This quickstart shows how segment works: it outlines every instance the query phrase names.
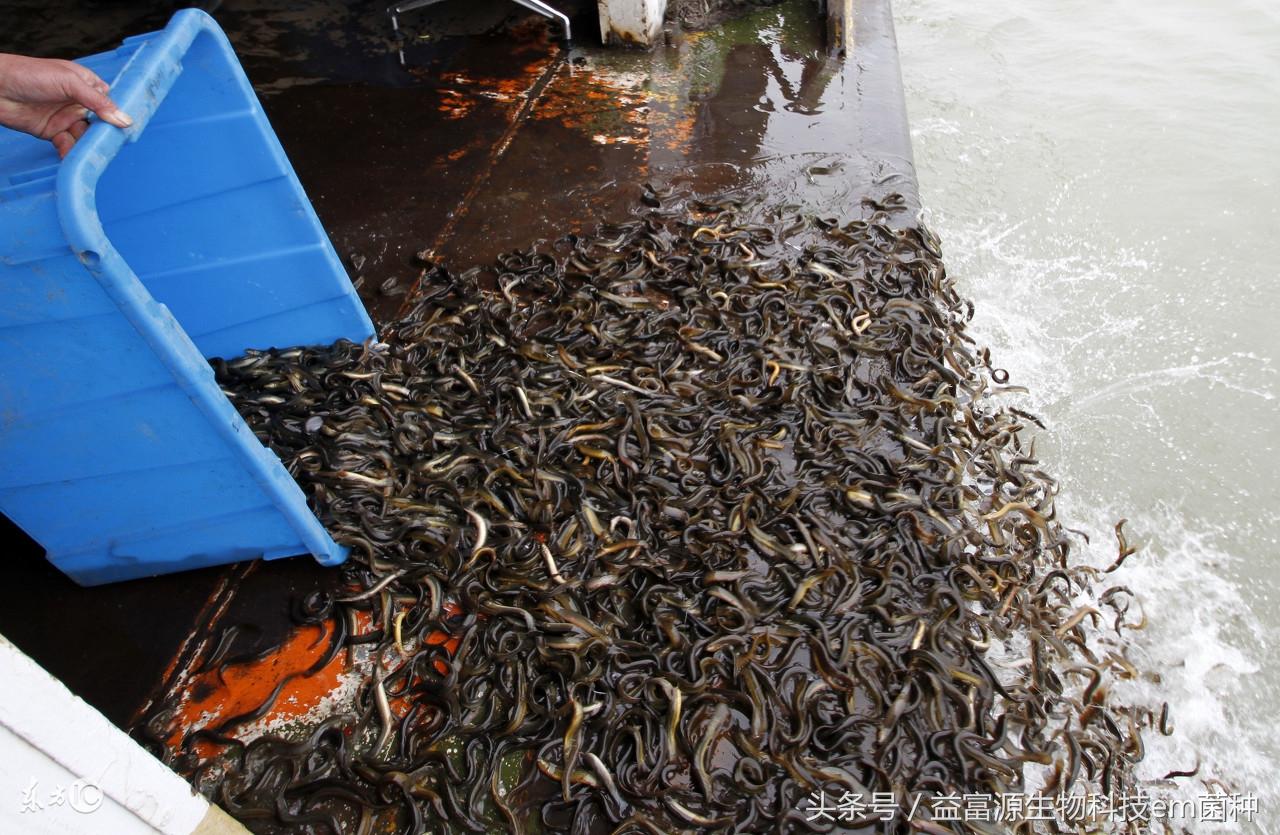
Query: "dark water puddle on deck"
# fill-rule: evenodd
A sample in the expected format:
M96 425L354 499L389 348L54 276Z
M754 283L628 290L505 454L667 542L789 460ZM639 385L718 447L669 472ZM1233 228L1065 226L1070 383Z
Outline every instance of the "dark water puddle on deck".
M864 195L913 190L909 154L886 160L882 147L869 147L861 125L870 107L901 123L899 104L864 100L857 87L862 68L827 57L811 3L792 2L755 12L712 31L674 34L667 45L646 54L576 45L566 51L549 25L535 18L453 47L409 44L400 76L380 85L361 80L289 86L266 93L265 106L338 249L363 281L362 294L377 318L384 320L399 306L379 290L388 280L403 290L417 280L423 266L414 256L422 251L455 270L490 261L498 254L626 216L646 181L684 183L699 192L716 193L735 187L768 193L837 215ZM385 51L368 58L385 66L391 59ZM590 28L578 27L582 41L592 40Z

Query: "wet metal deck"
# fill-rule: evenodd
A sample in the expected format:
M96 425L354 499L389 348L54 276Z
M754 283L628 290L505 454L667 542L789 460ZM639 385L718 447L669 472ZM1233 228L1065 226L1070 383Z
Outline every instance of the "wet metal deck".
M680 183L702 191L764 191L824 215L850 214L861 197L896 191L917 199L888 1L868 0L857 10L857 44L845 63L826 56L816 4L798 0L759 10L705 33L670 33L666 45L650 53L607 50L583 43L566 50L547 22L500 0L478 4L451 0L401 19L408 39L398 44L379 4L228 2L214 14L226 28L302 181L376 321L385 321L406 301L429 262L456 270L490 261L499 253L624 217L637 202L643 182ZM291 631L290 602L308 591L333 586L338 576L305 558L233 566L92 589L79 589L44 562L40 549L6 523L0 533L8 547L6 581L0 588L0 631L117 724L126 726L154 699L179 688L186 696L187 717L230 716L255 707L283 673L309 666L323 635ZM110 48L124 35L160 28L169 10L120 1L88 14L79 6L21 0L8 6L0 51L70 57ZM271 720L314 711L348 674L342 657L310 681L295 680ZM247 656L285 640L282 649L219 679L198 672L200 660L216 650L228 625L248 624L228 635L227 657ZM594 44L594 10L582 4L573 27Z

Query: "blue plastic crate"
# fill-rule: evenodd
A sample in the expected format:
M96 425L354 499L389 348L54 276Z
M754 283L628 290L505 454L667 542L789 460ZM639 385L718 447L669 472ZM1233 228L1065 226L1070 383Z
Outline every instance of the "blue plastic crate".
M269 559L308 552L328 566L346 558L308 508L303 494L275 456L258 441L216 385L206 357L234 357L250 349L364 340L375 335L373 327L224 35L208 14L188 9L177 13L164 31L129 39L117 50L81 60L111 84L113 98L135 121L128 131L96 122L61 164L49 143L0 128L0 509L45 548L52 563L81 584L90 585L261 557Z

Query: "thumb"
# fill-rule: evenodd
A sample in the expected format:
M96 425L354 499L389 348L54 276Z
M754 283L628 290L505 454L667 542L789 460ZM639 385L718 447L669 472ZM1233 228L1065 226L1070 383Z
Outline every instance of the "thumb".
M93 112L102 120L120 128L127 128L133 125L133 119L118 108L105 92L108 87L94 75L94 84L77 76L68 85L67 94L78 104Z

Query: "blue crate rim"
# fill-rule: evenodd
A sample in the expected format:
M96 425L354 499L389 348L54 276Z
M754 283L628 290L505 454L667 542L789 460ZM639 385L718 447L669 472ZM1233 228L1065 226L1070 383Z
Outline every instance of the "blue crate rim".
M57 176L57 213L71 249L173 375L176 382L206 418L212 429L227 443L299 537L303 545L320 564L330 566L344 562L349 550L336 544L307 506L301 491L276 456L261 444L215 383L212 369L165 307L157 303L107 237L96 210L96 187L99 179L124 144L139 138L180 72L182 59L197 36L212 36L233 53L230 43L213 18L196 8L177 12L163 31L126 40L121 49L135 49L112 86L112 98L133 120L133 126L123 130L96 119L61 164ZM239 78L252 102L257 97L243 76ZM272 152L283 158L282 149L272 146ZM142 55L160 60L141 61ZM291 171L286 157L280 161Z

